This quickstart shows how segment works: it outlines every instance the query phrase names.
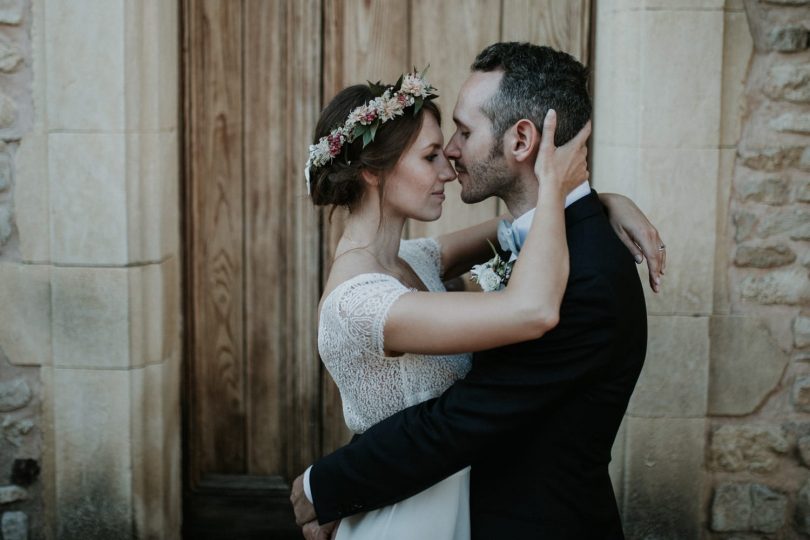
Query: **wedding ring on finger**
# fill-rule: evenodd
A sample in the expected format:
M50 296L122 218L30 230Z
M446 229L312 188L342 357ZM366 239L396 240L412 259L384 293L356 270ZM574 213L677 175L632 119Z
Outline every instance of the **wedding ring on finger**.
M661 244L658 249L659 252L662 252L666 250L666 246L663 244Z

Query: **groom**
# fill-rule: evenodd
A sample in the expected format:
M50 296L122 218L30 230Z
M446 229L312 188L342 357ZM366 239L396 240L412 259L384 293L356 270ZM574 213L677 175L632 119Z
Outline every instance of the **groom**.
M470 373L438 398L410 407L374 426L354 442L317 461L305 476L294 481L292 498L299 524L316 518L322 524L398 502L421 491L470 464L472 538L616 539L624 536L608 470L613 442L641 369L646 351L646 306L633 258L612 230L598 198L586 182L566 199L566 226L570 257L570 274L557 328L537 340L476 353ZM539 189L532 164L515 159L513 152L522 142L515 123L524 118L541 127L548 108L556 109L558 119L555 142L558 147L573 137L589 120L592 106L586 88L587 70L568 54L529 44L497 43L481 51L472 66L472 72L462 88L453 114L457 129L444 151L455 164L465 203L476 203L494 195L502 199L516 219L511 230L500 231L499 236L517 252L530 224Z

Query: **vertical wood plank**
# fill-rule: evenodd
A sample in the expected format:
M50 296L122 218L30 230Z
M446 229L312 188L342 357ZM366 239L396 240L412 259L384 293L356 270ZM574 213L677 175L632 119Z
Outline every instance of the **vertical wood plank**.
M364 0L325 0L324 5L323 91L324 105L341 89L351 84L380 80L384 82L395 82L400 73L410 67L408 63L408 3L397 0L382 0L374 3ZM322 390L323 440L323 451L328 452L346 443L350 435L344 424L339 394L329 374L324 370ZM345 215L341 212L335 212L332 222L328 223L328 212L325 212L323 257L324 277L328 274L335 247L342 231Z
M591 0L503 0L503 6L502 41L527 41L540 45L544 45L567 52L587 66L589 59L590 23Z
M305 189L303 169L308 156L308 146L320 108L321 78L321 0L299 0L290 2L287 15L286 28L295 30L286 32L287 46L287 65L296 67L286 70L286 129L284 136L287 146L285 154L287 160L284 179L288 185L286 194L288 234L294 248L287 271L286 281L289 295L295 300L288 303L288 318L295 322L292 331L287 334L289 355L285 358L288 386L287 394L296 396L285 418L286 463L285 476L292 480L320 455L321 437L320 399L321 365L317 350L317 311L320 294L320 250L321 238L318 215Z
M443 115L443 131L446 142L453 133L452 112L460 87L469 74L469 68L475 57L484 47L500 40L500 0L449 0L438 3L427 0L413 0L411 31L412 62L421 69L424 65L431 64L428 79L439 89L440 97L438 101ZM430 223L411 222L410 227L410 237L433 236L475 224L497 215L497 200L492 198L475 205L467 205L460 200L460 186L457 181L446 185L446 197L442 216L438 221Z
M282 418L284 407L284 360L288 355L281 321L286 321L286 268L291 262L287 256L290 244L286 228L285 133L285 80L277 75L283 72L286 49L284 41L285 2L246 0L244 10L244 60L245 186L245 290L246 373L248 389L247 440L248 472L254 474L279 474L283 460Z
M243 349L242 161L241 82L241 2L221 2L209 0L189 4L190 72L195 84L188 86L190 120L195 126L190 135L188 164L191 232L194 257L191 278L195 309L200 315L193 320L195 338L191 371L194 400L191 407L196 473L243 473L245 455Z

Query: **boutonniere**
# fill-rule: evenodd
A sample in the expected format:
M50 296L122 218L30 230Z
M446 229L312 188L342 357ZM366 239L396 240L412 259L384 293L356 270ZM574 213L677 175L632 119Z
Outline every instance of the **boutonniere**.
M477 282L484 292L490 292L500 290L504 288L509 280L514 262L504 261L500 256L492 244L489 242L495 256L484 264L476 265L471 269L472 281Z

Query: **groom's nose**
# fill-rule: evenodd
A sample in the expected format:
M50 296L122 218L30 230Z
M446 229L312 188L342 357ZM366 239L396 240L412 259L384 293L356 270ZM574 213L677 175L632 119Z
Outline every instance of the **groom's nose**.
M456 143L456 136L454 135L450 140L443 151L448 159L456 160L461 157L460 147Z

